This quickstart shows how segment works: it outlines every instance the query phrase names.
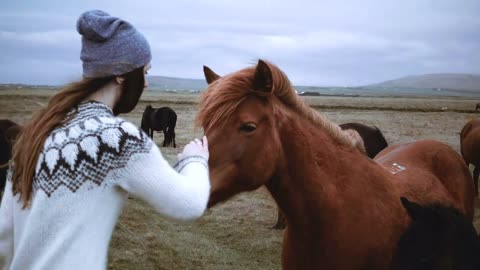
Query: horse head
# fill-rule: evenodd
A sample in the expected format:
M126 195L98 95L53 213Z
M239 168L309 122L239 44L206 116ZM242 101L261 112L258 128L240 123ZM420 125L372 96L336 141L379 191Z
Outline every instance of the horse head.
M471 221L464 215L455 209L437 204L423 206L402 197L401 202L410 217L412 222L400 239L392 264L392 270L404 270L430 269L434 270L449 269L463 269L467 270L480 269L480 259L478 255L480 251L480 241Z
M244 69L222 77L207 67L203 67L208 86L200 101L196 124L203 127L206 135L212 143L210 145L211 198L209 204L211 206L220 201L226 200L233 195L242 191L253 190L269 182L278 170L279 165L286 162L283 151L284 145L291 142L281 140L281 131L284 137L291 136L282 128L300 120L305 121L312 121L312 126L321 128L346 144L356 145L336 124L332 123L312 109L297 95L287 76L276 66L260 59L256 66Z
M274 86L274 78L269 64L260 60L255 68L250 68L222 77L213 72L210 68L204 67L205 78L209 85L200 102L200 109L197 119L197 124L203 126L205 133L211 142L210 147L210 158L209 162L211 177L211 193L210 206L227 199L238 192L255 189L266 183L271 177L274 172L281 148L278 136L271 92Z

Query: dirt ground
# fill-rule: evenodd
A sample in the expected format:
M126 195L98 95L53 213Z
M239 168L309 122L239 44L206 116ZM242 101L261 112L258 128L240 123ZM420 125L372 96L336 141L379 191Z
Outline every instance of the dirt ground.
M242 194L208 211L204 217L193 223L180 223L167 220L154 212L153 208L134 198L130 198L114 232L110 246L108 269L280 269L280 263L282 232L270 229L276 218L276 206L266 190L262 188L254 192ZM445 98L363 97L304 97L309 104L323 113L330 119L337 123L356 122L379 126L389 143L405 142L420 139L434 139L447 143L459 152L459 131L468 120L478 116L473 109L478 101L467 98ZM143 110L148 103L155 107L168 106L177 111L178 119L176 133L177 148L161 148L162 153L173 164L176 155L189 140L202 135L202 130L192 127L197 108L198 94L171 94L155 92L146 92L134 112L123 117L139 126ZM0 90L0 118L7 118L24 124L32 113L48 103L48 98L55 91L39 89L29 89L15 90ZM477 204L475 227L480 230L480 209ZM154 134L156 144L161 145L163 134Z

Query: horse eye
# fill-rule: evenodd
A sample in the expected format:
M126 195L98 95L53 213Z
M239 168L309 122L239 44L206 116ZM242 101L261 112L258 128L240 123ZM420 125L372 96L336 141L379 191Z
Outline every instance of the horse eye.
M252 123L248 123L246 124L242 124L240 127L240 131L248 133L251 133L255 131L256 129L256 125Z

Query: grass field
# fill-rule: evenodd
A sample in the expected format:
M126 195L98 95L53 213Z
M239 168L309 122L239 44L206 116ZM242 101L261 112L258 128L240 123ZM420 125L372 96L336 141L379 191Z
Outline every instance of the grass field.
M276 207L266 189L262 188L254 192L242 194L208 211L204 217L193 223L180 223L167 220L155 213L153 209L141 201L131 197L113 234L109 254L109 269L280 269L280 261L282 232L270 229L276 219ZM459 151L459 132L467 120L478 116L473 109L478 101L466 98L447 98L353 97L304 97L309 104L323 113L336 123L357 122L379 126L389 143L403 142L426 138L439 140L452 146L455 150ZM197 108L198 94L171 94L147 91L134 111L123 117L139 126L143 110L148 103L155 107L168 106L174 109L178 114L177 130L177 148L161 148L162 153L172 164L177 154L188 141L203 134L201 129L195 130L193 124ZM7 118L24 124L35 110L46 104L53 91L41 89L29 89L15 90L0 90L0 118ZM480 210L477 204L475 226L480 230ZM155 141L160 146L164 135L155 134Z

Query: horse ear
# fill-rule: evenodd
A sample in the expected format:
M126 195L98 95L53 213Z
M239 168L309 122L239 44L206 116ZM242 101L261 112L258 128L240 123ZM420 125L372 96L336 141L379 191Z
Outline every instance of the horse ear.
M221 76L217 74L212 70L208 67L204 65L203 68L204 73L205 77L206 80L208 84L210 84L220 78Z
M409 201L407 198L403 197L401 197L401 202L403 206L407 211L407 212L412 219L415 220L419 218L422 215L423 211L423 207L418 204L414 202Z
M273 87L273 77L270 68L267 63L262 60L259 60L257 66L255 70L253 84L253 89L256 91L271 92Z

